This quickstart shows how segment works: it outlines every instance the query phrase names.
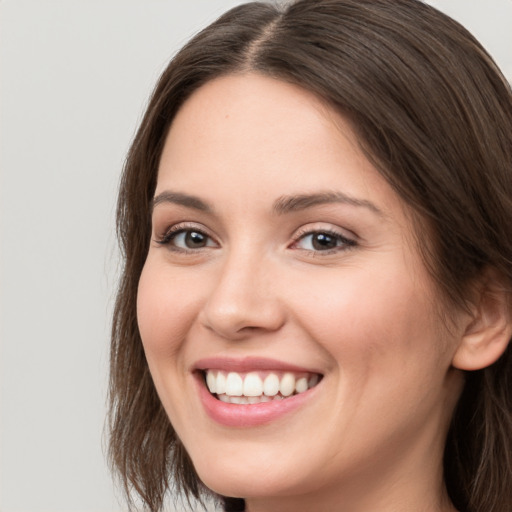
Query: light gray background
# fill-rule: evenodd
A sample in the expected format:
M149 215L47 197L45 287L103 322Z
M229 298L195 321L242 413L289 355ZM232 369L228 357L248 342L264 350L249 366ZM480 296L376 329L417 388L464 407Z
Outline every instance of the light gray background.
M124 157L151 88L170 56L196 31L225 10L241 1L229 0L0 0L0 225L1 229L0 320L0 512L117 512L125 508L117 503L102 451L102 432L105 410L109 325L117 263L113 225L116 188ZM512 0L431 0L433 4L460 20L483 42L508 76L512 79Z

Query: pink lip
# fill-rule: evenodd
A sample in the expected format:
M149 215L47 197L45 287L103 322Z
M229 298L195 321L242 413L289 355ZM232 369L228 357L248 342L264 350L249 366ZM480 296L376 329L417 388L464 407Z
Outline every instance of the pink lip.
M197 370L216 369L226 371L240 372L241 373L258 370L289 371L299 373L305 372L310 373L320 373L318 371L267 358L253 357L248 357L240 359L212 357L213 358L205 358L198 361L193 366L192 370Z
M219 424L230 427L253 427L269 423L303 406L316 392L318 385L302 393L281 400L255 404L232 404L223 402L214 397L206 387L202 373L197 370L218 369L225 371L245 372L257 370L267 370L318 373L314 371L274 360L259 358L231 359L227 358L210 358L198 361L194 366L194 376L201 402L208 416Z

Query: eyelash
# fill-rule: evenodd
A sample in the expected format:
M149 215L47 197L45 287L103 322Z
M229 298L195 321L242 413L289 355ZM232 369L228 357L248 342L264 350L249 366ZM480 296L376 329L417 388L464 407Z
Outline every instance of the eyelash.
M332 254L350 249L356 246L357 242L353 239L349 238L334 230L324 229L307 229L299 232L291 246L295 246L300 242L306 239L307 237L317 235L326 235L332 238L336 242L336 246L332 248L323 250L316 250L296 248L296 249L318 254L327 255Z
M189 248L179 247L170 243L181 234L192 233L196 233L201 235L210 240L214 240L211 236L203 230L192 224L178 224L170 227L160 238L155 240L155 242L163 246L167 246L170 250L183 253L196 253L200 250L207 247L193 248Z
M315 254L321 254L326 255L348 250L356 246L357 242L353 239L348 238L336 231L327 229L310 229L301 231L295 236L293 241L290 246L299 250ZM203 247L193 248L189 248L179 247L170 243L174 240L181 234L196 233L203 236L208 240L216 242L208 233L192 224L179 224L170 227L162 236L154 242L164 246L168 246L170 250L182 253L196 253L202 249L212 247L207 245ZM323 250L305 249L296 246L308 237L315 235L326 235L332 238L336 243L335 247Z

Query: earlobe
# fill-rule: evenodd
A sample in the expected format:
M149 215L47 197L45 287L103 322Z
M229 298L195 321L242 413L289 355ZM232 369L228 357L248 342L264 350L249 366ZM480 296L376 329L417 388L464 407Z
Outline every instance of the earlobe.
M473 319L468 322L463 336L452 360L452 365L456 368L469 371L482 369L494 363L505 351L510 341L512 334L511 294L504 284L504 280L495 270L487 270L475 304Z

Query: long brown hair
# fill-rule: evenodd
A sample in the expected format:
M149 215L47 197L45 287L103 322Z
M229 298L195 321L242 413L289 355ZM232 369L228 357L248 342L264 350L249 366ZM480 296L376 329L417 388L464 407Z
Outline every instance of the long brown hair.
M160 403L146 363L136 320L137 286L150 242L150 203L155 189L159 159L169 126L181 105L201 85L222 75L252 71L292 83L315 93L351 122L366 155L420 219L416 230L424 260L448 303L464 307L470 283L486 268L498 270L506 287L512 283L512 92L489 55L463 27L433 8L415 0L298 0L281 8L263 3L250 3L234 8L196 36L177 54L159 80L127 157L118 198L117 229L124 260L112 330L110 396L110 459L128 493L136 493L150 512L161 511L167 490L173 485L186 496L200 498L206 492ZM512 505L512 352L511 346L493 366L467 374L465 388L456 410L446 444L445 480L452 502L463 512L508 512ZM227 499L225 505L235 507L237 502ZM429 224L428 237L421 228Z

